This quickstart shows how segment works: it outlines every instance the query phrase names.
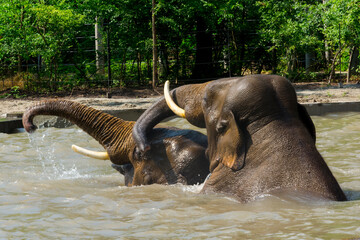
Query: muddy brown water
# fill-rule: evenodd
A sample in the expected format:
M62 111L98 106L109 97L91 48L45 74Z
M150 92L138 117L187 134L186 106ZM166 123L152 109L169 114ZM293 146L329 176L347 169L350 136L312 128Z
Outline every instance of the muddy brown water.
M344 239L360 237L360 114L348 113L330 115L323 117L313 117L317 130L317 145L350 201L346 202L329 202L296 194L276 195L264 195L254 202L246 204L242 204L233 199L219 195L199 195L202 185L190 186L177 185L169 186L153 185L128 188L124 186L124 178L112 169L109 162L90 159L76 154L70 148L73 143L96 150L101 150L100 144L76 127L60 129L56 128L44 128L31 135L21 131L15 134L0 134L0 239L232 239ZM181 119L175 119L165 124L184 128L191 127Z

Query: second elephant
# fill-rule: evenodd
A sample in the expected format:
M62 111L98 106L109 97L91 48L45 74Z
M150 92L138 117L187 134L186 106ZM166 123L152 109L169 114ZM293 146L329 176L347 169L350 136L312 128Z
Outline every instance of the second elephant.
M333 200L346 200L346 197L315 145L315 127L305 108L298 103L295 90L289 81L282 77L274 75L250 75L244 77L221 79L201 84L192 84L181 86L166 94L170 97L162 98L146 111L137 121L133 130L133 136L139 149L144 152L152 148L147 140L153 135L152 128L164 118L177 114L184 117L191 123L199 127L206 127L208 139L207 155L209 159L211 175L201 191L221 193L235 197L243 202L251 201L264 194L278 192L291 192L295 191Z
M39 103L27 109L23 116L23 124L26 131L31 132L35 131L36 127L33 123L33 118L37 115L53 115L63 117L73 122L95 139L106 149L106 153L97 154L95 157L99 157L103 159L110 159L113 164L115 164L115 168L125 175L126 185L130 186L135 185L144 185L156 183L161 184L173 184L177 183L188 184L193 184L202 183L209 173L209 162L205 155L205 150L207 146L207 140L206 136L198 132L191 130L182 130L174 128L158 128L154 130L154 134L150 141L152 150L143 155L136 154L134 141L131 134L135 122L129 121L125 121L95 109L76 102L64 100L47 100Z

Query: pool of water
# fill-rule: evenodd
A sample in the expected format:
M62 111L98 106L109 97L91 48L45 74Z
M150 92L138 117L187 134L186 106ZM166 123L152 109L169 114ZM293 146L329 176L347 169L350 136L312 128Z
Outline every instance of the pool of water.
M278 196L268 195L252 203L242 204L230 198L219 195L199 195L202 185L190 186L176 185L170 186L156 185L125 188L123 177L112 169L109 162L90 159L75 153L70 148L73 143L95 150L101 150L100 144L76 127L62 129L52 128L43 128L30 135L22 131L15 134L0 134L0 239L105 239L232 239L343 239L360 237L360 114L348 113L313 118L317 129L317 146L351 202L326 202L295 195ZM189 126L183 119L175 119L166 124L184 128Z

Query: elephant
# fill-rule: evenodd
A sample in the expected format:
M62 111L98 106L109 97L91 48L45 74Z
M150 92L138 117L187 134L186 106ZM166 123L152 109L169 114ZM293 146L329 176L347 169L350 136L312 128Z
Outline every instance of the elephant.
M135 143L132 137L132 129L135 123L132 121L126 121L95 109L76 102L65 100L47 100L39 103L27 109L23 115L23 126L27 132L34 132L37 128L33 123L33 118L37 115L53 115L63 117L73 122L100 143L106 150L106 152L94 152L72 145L75 151L91 157L105 160L110 159L113 164L113 167L125 176L125 184L128 186L156 184L173 184L177 183L188 184L193 184L202 183L206 178L209 173L209 162L205 155L205 151L207 147L207 137L201 133L193 130L183 130L175 128L155 128L153 137L149 140L152 150L141 156L136 154L135 149Z
M305 107L298 103L296 93L290 81L283 77L275 75L249 75L241 77L220 79L198 84L189 84L178 87L169 92L168 82L165 86L164 95L140 116L133 128L133 137L137 147L136 151L143 154L151 150L150 139L155 125L165 118L175 115L186 118L190 123L198 127L206 128L208 140L208 146L206 154L210 162L210 169L211 175L202 188L202 193L218 193L233 197L241 202L249 202L267 194L274 193L278 194L295 192L330 200L343 201L347 198L329 168L315 146L316 138L316 132L315 127Z

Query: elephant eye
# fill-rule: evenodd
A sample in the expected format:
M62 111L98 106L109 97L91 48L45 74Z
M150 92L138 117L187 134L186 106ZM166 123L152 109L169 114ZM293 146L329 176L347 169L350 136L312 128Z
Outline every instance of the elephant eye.
M217 133L221 134L222 133L225 131L229 123L229 121L227 120L222 120L216 125L216 129Z

